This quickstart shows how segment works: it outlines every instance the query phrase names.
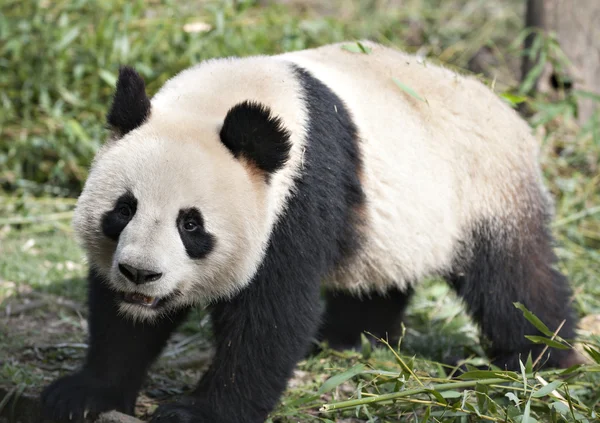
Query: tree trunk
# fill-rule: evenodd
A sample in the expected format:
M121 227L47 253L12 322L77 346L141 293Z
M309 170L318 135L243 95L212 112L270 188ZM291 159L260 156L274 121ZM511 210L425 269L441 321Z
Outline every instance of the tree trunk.
M546 30L555 32L562 49L570 61L572 66L568 69L569 75L573 80L575 89L587 91L600 94L600 0L527 0L526 26L542 27ZM579 119L581 123L587 121L598 107L598 103L588 99L581 99L579 106ZM531 68L531 64L524 60L523 67L524 72Z

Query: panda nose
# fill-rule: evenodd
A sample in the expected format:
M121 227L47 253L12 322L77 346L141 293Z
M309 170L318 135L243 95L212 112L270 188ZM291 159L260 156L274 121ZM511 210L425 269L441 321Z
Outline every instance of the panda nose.
M150 282L156 281L162 277L162 273L159 273L152 271L142 269L138 269L132 266L122 263L121 262L118 266L120 272L129 280L134 283L138 285Z

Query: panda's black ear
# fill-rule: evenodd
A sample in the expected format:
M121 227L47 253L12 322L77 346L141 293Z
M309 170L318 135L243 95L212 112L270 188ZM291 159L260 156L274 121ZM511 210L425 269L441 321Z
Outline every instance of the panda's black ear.
M263 171L270 173L280 169L288 159L291 146L289 131L285 128L281 119L273 115L268 107L256 102L246 101L232 107L227 114L220 132L221 141L232 153L237 158L244 157L252 162Z
M138 127L147 120L150 114L150 101L146 93L144 80L133 68L125 66L120 68L119 75L112 105L107 117L107 122L112 129L123 135Z

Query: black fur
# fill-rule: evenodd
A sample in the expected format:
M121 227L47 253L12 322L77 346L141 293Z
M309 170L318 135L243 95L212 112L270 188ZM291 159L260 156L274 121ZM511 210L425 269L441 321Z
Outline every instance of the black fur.
M231 300L217 303L211 310L216 341L215 359L190 399L182 405L170 405L158 408L154 422L208 421L233 423L263 422L278 400L296 364L305 354L318 327L320 319L320 282L332 268L355 250L359 234L352 231L349 223L358 219L355 215L365 201L358 177L360 163L355 127L343 103L327 88L307 72L297 68L296 72L301 81L309 114L308 136L302 174L296 182L296 190L272 235L265 259L250 285ZM178 416L172 420L160 418L170 414Z
M126 192L117 200L113 209L105 213L104 213L101 224L103 234L112 240L117 241L121 233L135 215L137 208L137 200L131 192Z
M182 322L188 310L183 310L166 316L154 323L133 323L118 313L117 305L121 295L110 290L99 275L91 268L88 281L89 299L89 347L85 363L82 369L71 375L58 379L44 390L41 397L42 404L47 413L47 417L57 422L66 422L79 423L83 421L84 410L88 410L92 416L104 411L115 409L128 414L133 414L135 402L138 393L150 365L159 354L173 330Z
M223 143L237 159L242 156L250 160L262 170L269 173L276 171L283 166L288 158L291 145L289 141L290 134L278 117L273 116L269 108L256 102L246 101L233 107L227 114L220 132L220 136Z
M320 338L327 341L330 347L338 350L351 349L358 349L361 344L361 333L368 332L378 338L387 339L392 345L396 343L400 336L402 318L413 291L410 287L405 291L391 289L383 295L376 292L361 297L341 291L326 291L326 309L324 317L323 326L320 331ZM369 337L370 341L375 342L373 338Z
M125 66L120 68L118 81L111 108L107 116L107 122L112 129L122 136L142 125L150 115L151 107L150 101L146 93L144 80L133 68Z
M535 345L526 340L525 335L541 335L523 316L522 312L514 307L513 303L520 302L544 322L554 332L562 321L566 321L559 334L562 338L574 339L576 322L570 302L572 292L565 277L555 268L556 258L552 249L552 239L547 226L548 217L541 212L531 212L527 221L521 221L518 233L509 233L497 228L506 228L506 222L481 221L474 226L469 240L465 242L465 251L457 256L454 273L447 278L466 303L468 309L480 326L483 334L491 344L488 353L497 367L519 370L519 359L525 362L530 351L534 361L543 349L544 345ZM551 367L565 367L569 362L572 351L550 349L541 363Z
M199 259L204 257L213 249L215 241L214 236L206 231L204 227L204 221L200 212L196 208L180 209L176 222L179 233L188 255L191 259ZM193 227L185 228L191 223Z
M354 253L361 241L357 230L364 198L359 179L360 163L356 129L342 101L306 71L294 68L302 84L309 117L302 173L296 181L296 188L271 237L264 260L250 284L233 298L215 303L211 310L216 348L214 361L193 393L179 402L159 407L151 422L189 423L258 423L264 421L277 402L296 364L305 354L320 323L320 285L323 278L337 265ZM117 314L115 295L99 283L93 272L90 276L90 349L84 368L79 374L60 379L44 391L43 403L53 416L65 420L70 411L78 420L86 406L97 412L115 407L130 414L144 374L185 312L166 317L152 325L134 325ZM268 133L269 142L252 153L266 171L281 166L283 154L255 153L268 145L287 150L285 133L277 130L279 123L263 126L264 114L251 107L262 134ZM270 138L276 134L282 138L278 141Z

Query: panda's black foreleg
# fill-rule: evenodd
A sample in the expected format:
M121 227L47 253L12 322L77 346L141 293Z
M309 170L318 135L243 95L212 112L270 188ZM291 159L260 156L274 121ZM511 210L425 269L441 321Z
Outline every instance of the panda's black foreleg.
M556 258L552 249L552 238L542 219L527 225L519 232L509 233L496 223L482 222L472 232L472 250L464 254L457 262L453 275L447 279L465 301L468 309L480 326L483 334L492 343L488 355L498 367L519 370L519 360L526 361L529 353L535 361L544 349L544 344L532 344L525 335L541 335L537 329L525 319L521 311L515 308L514 303L519 302L532 312L554 332L562 323L559 335L566 339L574 339L576 322L571 303L571 290L565 277L555 268ZM543 365L551 367L566 367L574 363L577 354L569 350L549 349L539 361Z
M159 354L171 333L187 314L185 310L150 323L134 322L118 314L116 294L102 283L98 275L91 269L89 277L89 344L86 360L82 369L75 373L58 379L44 390L41 397L43 406L49 418L58 421L81 422L86 414L94 415L104 411L115 409L129 414L133 414L136 397L149 367Z
M302 275L302 271L286 271L265 265L251 284L231 300L220 302L212 308L212 318L216 349L213 362L191 395L178 402L161 406L155 413L151 423L263 423L278 401L298 361L303 358L318 327L321 311L319 295L320 275ZM284 268L288 263L280 263Z
M319 332L319 340L327 341L328 345L332 348L340 350L347 349L356 349L360 347L362 333L368 332L378 338L386 339L393 344L400 338L401 324L405 311L413 291L411 287L401 291L395 288L389 290L384 294L376 292L359 295L337 290L328 290L325 295L326 301L326 308L322 326Z

